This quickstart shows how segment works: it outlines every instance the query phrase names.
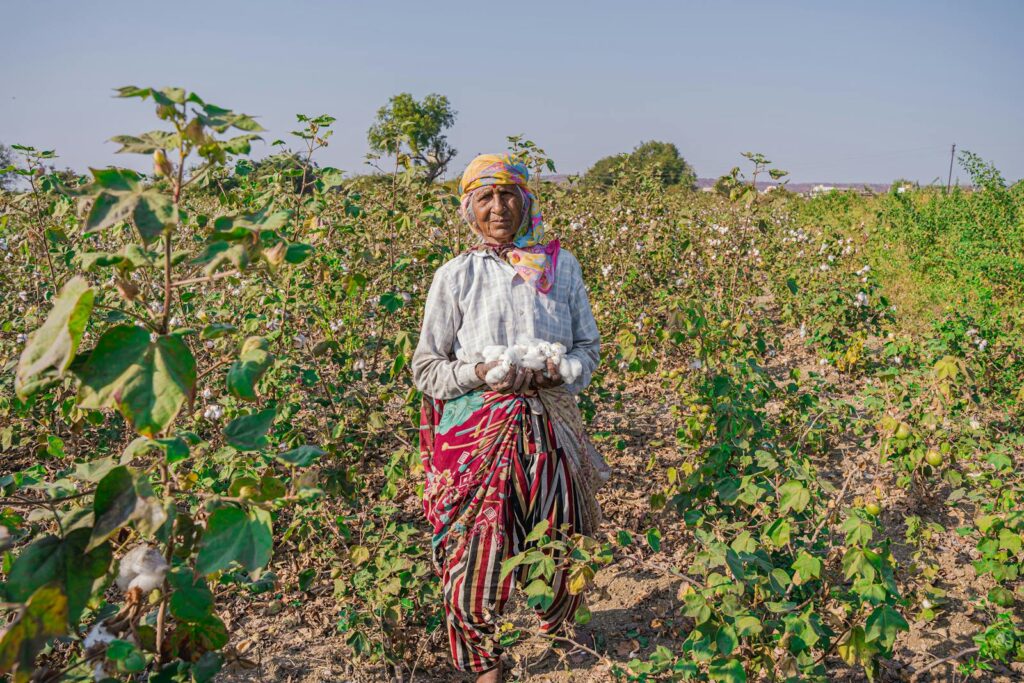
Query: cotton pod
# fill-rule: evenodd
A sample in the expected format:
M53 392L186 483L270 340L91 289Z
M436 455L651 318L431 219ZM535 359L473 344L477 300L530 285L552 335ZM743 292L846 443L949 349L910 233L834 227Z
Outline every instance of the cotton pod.
M126 593L135 588L139 588L144 594L150 593L153 589L161 587L168 569L168 565L163 556L153 547L146 544L141 544L131 549L121 560L119 566L119 572L116 582L117 586Z

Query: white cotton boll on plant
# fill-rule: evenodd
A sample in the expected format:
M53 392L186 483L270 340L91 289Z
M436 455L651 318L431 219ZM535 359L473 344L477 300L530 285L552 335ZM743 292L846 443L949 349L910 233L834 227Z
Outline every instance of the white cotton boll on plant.
M116 636L108 630L102 621L95 624L84 639L83 644L84 649L88 650L96 646L104 645L114 640Z
M145 595L162 585L169 566L163 557L154 547L144 544L140 544L128 552L121 560L119 566L119 572L116 582L118 587L126 593L134 588L140 588Z

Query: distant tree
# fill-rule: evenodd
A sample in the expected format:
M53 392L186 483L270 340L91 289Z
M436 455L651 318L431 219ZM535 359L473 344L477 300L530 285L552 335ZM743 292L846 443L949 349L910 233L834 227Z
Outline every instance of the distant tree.
M0 143L0 190L10 189L13 185L15 180L15 175L12 173L5 173L4 169L14 164L12 150L7 146Z
M683 185L690 188L695 187L697 177L695 171L680 154L678 148L673 143L650 141L641 144L629 153L623 153L603 158L596 162L586 174L583 180L589 185L610 186L623 173L652 173L660 179L663 186Z
M376 121L368 131L368 141L372 152L399 156L405 154L412 164L424 168L427 180L432 182L444 173L457 151L448 144L444 131L453 125L456 115L447 97L435 93L426 96L422 101L417 101L409 92L390 97L389 103L378 110Z
M918 182L903 178L899 178L892 182L889 188L889 194L897 194L905 192L909 190L916 190L920 187Z

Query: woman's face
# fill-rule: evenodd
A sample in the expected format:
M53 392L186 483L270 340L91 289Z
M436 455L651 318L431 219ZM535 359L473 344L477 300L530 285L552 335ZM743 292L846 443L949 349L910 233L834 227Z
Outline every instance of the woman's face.
M474 192L470 200L477 228L488 243L506 243L512 241L521 222L523 206L522 194L513 185L488 185L480 188Z

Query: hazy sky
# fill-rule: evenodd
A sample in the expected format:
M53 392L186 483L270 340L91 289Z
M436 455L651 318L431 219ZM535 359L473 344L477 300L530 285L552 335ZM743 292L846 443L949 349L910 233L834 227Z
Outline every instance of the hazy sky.
M0 141L57 149L61 163L77 169L114 163L145 168L138 157L114 155L110 136L157 128L151 104L111 98L113 87L184 85L214 103L258 116L268 143L295 128L295 113L336 116L333 144L319 157L320 163L365 173L366 133L377 108L398 92L447 94L459 115L448 139L461 152L452 169L458 171L476 152L504 150L506 135L524 133L547 150L561 172L581 172L602 156L627 150L650 138L674 142L702 177L714 177L743 162L742 151L761 151L800 181L890 181L902 175L925 183L946 175L951 142L993 161L1008 179L1024 178L1024 2L986 0L757 2L527 1L492 3L225 0L119 1L0 0L5 64L0 72Z

